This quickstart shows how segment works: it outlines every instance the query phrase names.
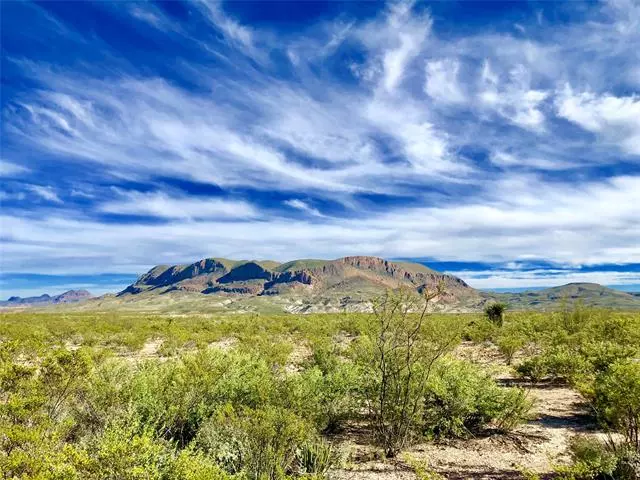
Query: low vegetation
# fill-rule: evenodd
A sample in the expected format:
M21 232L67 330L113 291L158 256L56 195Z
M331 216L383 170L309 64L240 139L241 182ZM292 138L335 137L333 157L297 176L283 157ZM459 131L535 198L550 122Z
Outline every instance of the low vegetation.
M637 465L640 416L640 316L574 307L555 313L500 312L501 323L479 314L431 314L425 307L439 292L426 292L422 298L390 294L379 299L373 314L296 315L157 316L87 313L7 313L0 318L0 471L3 478L66 479L251 479L320 478L351 461L336 440L358 426L386 457L395 457L416 443L512 433L529 417L533 402L526 388L501 386L487 368L456 357L455 350L462 339L498 348L526 383L562 382L580 391L590 406L594 419L610 434L608 443L578 438L572 444L573 465L557 468L563 478L622 478Z

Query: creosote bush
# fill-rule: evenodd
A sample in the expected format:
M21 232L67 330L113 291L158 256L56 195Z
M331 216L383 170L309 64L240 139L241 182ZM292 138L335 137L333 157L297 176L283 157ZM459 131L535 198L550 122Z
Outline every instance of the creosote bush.
M490 429L507 432L526 420L532 405L524 390L519 388L502 388L486 373L476 366L466 362L448 359L437 363L429 380L426 392L423 419L423 427L426 435L440 437L464 437Z
M633 361L620 361L615 363L608 369L596 378L593 396L593 402L595 410L600 420L610 426L623 435L627 444L640 454L640 363Z
M268 479L275 480L283 478L296 472L298 467L298 453L303 448L307 448L313 436L309 424L289 410L272 406L256 409L243 409L237 412L231 405L227 405L214 415L201 430L197 439L197 445L220 463L232 474L241 474L247 478L254 480Z
M578 435L571 440L569 447L572 459L572 464L568 466L557 467L556 472L559 478L565 480L637 480L640 475L640 454L627 444L618 445L613 440L605 441L596 438Z

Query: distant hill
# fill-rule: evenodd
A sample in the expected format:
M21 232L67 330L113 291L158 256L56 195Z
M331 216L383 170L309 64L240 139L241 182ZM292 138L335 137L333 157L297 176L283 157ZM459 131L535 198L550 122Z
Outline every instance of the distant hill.
M39 296L22 298L18 296L12 296L6 301L0 301L0 307L36 306L42 306L56 304L76 303L92 298L92 294L86 290L70 290L55 296L51 296L45 293Z
M470 300L480 301L480 294L457 277L436 272L420 264L387 261L381 258L364 256L355 256L329 260L305 259L281 263L270 261L238 261L220 258L209 258L185 265L160 265L143 274L137 281L118 294L118 297L144 296L170 293L178 291L223 296L251 296L268 297L272 296L305 297L313 302L333 305L363 302L388 289L406 288L418 292L426 288L432 288L442 281L446 287L446 294L439 299L441 303L452 304Z
M586 306L622 309L640 309L640 295L616 290L594 283L570 283L566 285L539 290L514 293L498 293L484 294L485 297L502 301L508 303L511 309L547 309L556 308L564 302L571 304L580 301Z

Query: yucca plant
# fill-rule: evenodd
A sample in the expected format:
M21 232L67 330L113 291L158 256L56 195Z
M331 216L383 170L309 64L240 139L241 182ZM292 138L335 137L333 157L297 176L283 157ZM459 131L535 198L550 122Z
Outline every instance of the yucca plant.
M504 317L504 313L507 309L507 305L503 303L497 302L490 304L486 305L484 311L487 318L493 323L499 327L501 327L503 323Z
M299 473L316 478L326 478L329 470L335 464L336 456L331 444L321 439L306 442L298 449L297 456Z

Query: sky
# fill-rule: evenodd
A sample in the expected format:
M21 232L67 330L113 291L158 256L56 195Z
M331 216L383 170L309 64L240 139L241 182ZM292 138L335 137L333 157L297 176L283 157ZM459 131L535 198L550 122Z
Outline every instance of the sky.
M309 2L198 2L173 0L167 2L1 1L0 296L53 293L84 286L96 293L118 290L155 264L188 263L207 257L254 259L336 258L347 255L373 255L391 259L414 259L459 276L476 288L524 288L588 281L631 288L640 282L640 1L623 0L600 2Z

